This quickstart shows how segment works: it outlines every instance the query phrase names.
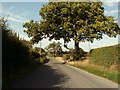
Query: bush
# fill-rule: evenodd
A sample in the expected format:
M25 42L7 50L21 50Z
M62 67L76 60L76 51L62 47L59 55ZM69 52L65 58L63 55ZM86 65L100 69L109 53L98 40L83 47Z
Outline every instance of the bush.
M31 55L35 58L40 58L40 54L38 52L34 51L32 51Z
M70 54L64 54L63 56L64 60L66 60L70 59Z
M1 23L0 21L0 25L2 28L2 82L3 80L2 87L4 88L8 88L12 86L12 84L16 82L18 78L19 78L26 72L30 70L39 64L40 63L43 63L43 61L40 62L39 57L40 56L38 52L33 51L32 46L29 41L23 40L21 40L17 34L17 33L12 31L7 24L7 20L6 22L4 19L5 18L0 19ZM39 61L39 63L37 62Z
M75 54L76 52L76 50L74 49L70 49L69 52L71 57L73 57L73 59L76 58L81 59L81 57L85 57L86 53L82 48L79 48L79 53Z
M55 57L54 56L53 54L48 52L47 55L47 56L51 57Z

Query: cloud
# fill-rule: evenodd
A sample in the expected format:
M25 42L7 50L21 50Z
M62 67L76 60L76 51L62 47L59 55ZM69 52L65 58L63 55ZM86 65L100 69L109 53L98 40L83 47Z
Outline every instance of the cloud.
M106 15L111 14L117 13L120 12L120 10L116 9L114 10L108 11L104 11L104 12Z
M8 9L4 8L6 7L1 7L3 8L2 11L3 12L0 12L1 13L3 14L2 15L6 16L7 19L12 21L20 23L27 22L28 20L20 16L22 15L20 13L16 13L16 11L15 11L13 6L12 6ZM13 13L13 11L14 11L14 12Z
M20 34L19 32L19 36L21 39L30 40L32 38L30 38L26 35Z
M120 0L101 0L105 6L109 6L110 7L116 5Z
M9 17L6 19L13 21L21 23L26 22L27 22L27 21L14 18L15 17Z
M10 28L13 29L17 30L19 28L17 26L13 24L9 24Z
M103 2L119 2L120 0L100 0Z
M117 4L117 2L104 2L103 4L107 6L113 6Z
M4 0L1 2L48 2L50 0Z

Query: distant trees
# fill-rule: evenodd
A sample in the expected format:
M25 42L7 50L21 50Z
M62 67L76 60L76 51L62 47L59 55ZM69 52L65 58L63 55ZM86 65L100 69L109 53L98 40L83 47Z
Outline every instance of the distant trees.
M35 58L39 58L39 60L44 59L45 61L47 53L46 52L43 48L35 47L32 49L32 54L31 55Z
M47 52L51 53L55 56L61 56L62 54L62 47L60 45L62 44L59 42L55 43L57 42L52 42L54 43L50 43L45 49L47 50Z

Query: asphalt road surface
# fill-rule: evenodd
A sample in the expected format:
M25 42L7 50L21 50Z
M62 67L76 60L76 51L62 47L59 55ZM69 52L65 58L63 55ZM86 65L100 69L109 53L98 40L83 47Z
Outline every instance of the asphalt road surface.
M61 64L60 62L54 60L50 60L49 62L44 65L43 65L38 68L32 73L28 76L23 79L14 85L13 88L118 88L118 85L115 83L111 81L98 76L94 75L82 70L76 68L65 64Z

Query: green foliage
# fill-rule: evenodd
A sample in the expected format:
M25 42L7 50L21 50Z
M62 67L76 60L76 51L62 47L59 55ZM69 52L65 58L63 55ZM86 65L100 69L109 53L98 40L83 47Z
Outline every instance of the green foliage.
M3 88L8 88L15 83L15 81L19 80L20 78L24 76L24 74L25 74L33 68L37 66L39 65L37 64L41 64L44 63L36 60L39 59L39 58L40 57L36 56L40 54L37 52L34 53L35 55L33 55L33 54L34 51L33 51L31 43L28 41L20 39L16 32L13 32L9 27L6 20L4 18L0 18L0 26L2 26L2 78L3 84L2 82Z
M101 68L101 67L85 66L77 65L78 64L74 65L72 65L78 68L82 69L90 73L103 77L113 81L114 82L119 83L120 85L118 74L119 76L120 72L113 71Z
M30 52L29 49L30 49L27 45L26 43L19 39L19 38L16 33L11 31L12 30L2 30L2 43L3 57L3 68L5 64L5 66L4 70L6 69L10 69L10 67L6 67L10 65L8 64L12 64L13 66L11 66L11 70L12 68L15 69L14 66L18 67L19 69L19 67L23 67L25 65L29 65L31 62L30 56Z
M33 50L31 53L31 55L35 58L40 58L40 54L36 51Z
M46 56L47 53L46 52L43 48L35 47L33 50L33 52L39 54L39 58L41 56Z
M86 56L86 52L81 48L78 49L78 53L75 54L76 50L71 48L69 50L70 55L74 60L76 58L81 59L81 57L85 57ZM75 58L74 59L74 57L75 57Z
M110 37L116 37L117 34L120 34L120 29L117 23L116 21L115 23L114 17L110 16L105 16L104 13L104 8L102 4L102 2L49 2L48 4L40 8L40 14L42 18L40 22L32 20L24 24L23 27L26 28L25 32L27 33L29 37L32 37L33 44L44 38L49 37L50 40L55 39L55 40L59 40L62 38L64 41L64 45L67 49L67 43L71 41L72 38L76 44L77 45L74 45L76 50L75 55L76 53L75 57L78 58L79 56L77 55L79 46L79 42L89 41L93 42L95 38L96 39L98 40L102 39L104 33Z
M63 59L66 60L70 59L70 54L63 54Z
M117 67L117 69L119 65L120 67L119 55L118 51L119 51L120 44L118 45L106 47L95 49L93 49L90 53L91 60L89 61L92 63L100 65L107 67L109 67L113 65Z
M102 6L102 2L63 2L49 2L48 5L44 6L41 8L40 9L40 14L42 18L42 19L40 22L36 21L31 20L30 22L26 22L23 26L26 28L25 32L31 37L33 37L33 41L37 42L43 38L45 37L49 37L50 40L54 38L56 40L63 38L65 42L69 42L71 38L75 41L89 41L93 42L94 39L102 39L102 35L105 34L106 34L111 37L112 37L116 36L119 32L120 28L119 30L118 24L114 22L114 18L111 16L105 16L104 13L104 7Z
M47 55L47 56L51 57L55 57L54 56L53 54L48 52Z
M52 43L51 43L45 48L49 54L50 53L53 54L55 56L61 56L62 52L62 47L60 45L62 44L59 42L56 43L54 42Z
M64 51L61 53L65 54L69 54L71 52L67 51Z

